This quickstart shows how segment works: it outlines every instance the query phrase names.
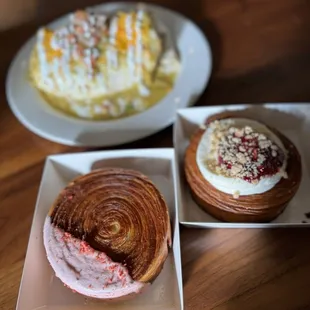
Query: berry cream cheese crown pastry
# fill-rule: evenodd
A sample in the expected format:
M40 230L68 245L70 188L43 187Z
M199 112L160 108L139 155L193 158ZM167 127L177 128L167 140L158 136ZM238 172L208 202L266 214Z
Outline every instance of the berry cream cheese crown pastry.
M295 194L299 186L301 175L301 162L297 149L288 139L278 132L255 120L239 117L229 117L224 113L213 117L207 121L206 127L198 130L194 135L186 152L185 167L186 176L194 198L200 206L216 217L225 221L270 221L282 212L287 204Z
M157 30L154 19L146 12L141 7L131 12L118 12L110 16L100 13L90 13L86 11L78 11L70 15L66 25L55 30L43 28L38 31L37 41L30 60L30 77L34 85L41 93L48 103L66 113L77 117L91 119L106 119L120 117L140 112L162 99L172 88L180 69L180 64L176 52L172 49L166 47L162 36Z
M158 276L168 255L168 249L171 245L171 233L168 209L163 197L154 185L147 177L136 171L114 168L99 169L76 179L67 186L59 195L46 218L44 226L44 243L48 259L57 276L66 286L79 293L89 297L104 299L116 299L134 296L141 291Z

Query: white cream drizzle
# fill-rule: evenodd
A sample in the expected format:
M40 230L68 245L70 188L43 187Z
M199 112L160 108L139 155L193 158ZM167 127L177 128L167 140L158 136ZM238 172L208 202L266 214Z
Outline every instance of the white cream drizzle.
M132 15L130 14L129 13L126 17L125 23L126 35L127 38L130 42L133 38L132 33Z
M109 43L114 47L112 48L108 48L106 53L108 66L113 68L117 68L118 62L117 52L116 47L116 37L118 29L118 17L114 17L111 22L109 32Z
M44 46L44 31L45 30L41 29L38 32L38 41L37 48L38 56L40 64L41 74L44 79L46 79L48 76L49 72L47 64L46 53Z
M135 47L131 44L128 45L127 56L127 64L131 74L134 75L135 68L135 64L134 53ZM126 33L127 40L130 42L132 42L133 38L132 23L132 15L128 14L130 15L127 15L125 23Z
M140 9L137 13L137 18L135 23L136 41L135 57L135 61L137 65L136 71L137 82L140 82L142 78L142 38L141 27L142 19L144 14L142 10L141 12Z

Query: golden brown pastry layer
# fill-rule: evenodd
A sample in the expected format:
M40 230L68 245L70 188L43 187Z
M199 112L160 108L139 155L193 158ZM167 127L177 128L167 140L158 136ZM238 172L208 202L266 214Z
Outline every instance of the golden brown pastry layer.
M152 282L160 272L168 253L168 248L171 244L171 233L168 209L163 197L153 183L144 175L136 171L117 168L107 168L94 171L86 175L77 178L72 182L60 193L53 206L50 213L52 223L75 237L85 241L94 249L106 253L113 261L125 264L133 280L143 282Z
M191 190L192 196L198 205L210 214L221 221L234 222L267 222L273 220L284 210L288 203L295 195L300 185L302 173L301 163L301 159L297 149L289 139L274 129L270 128L280 138L288 153L288 162L286 171L288 175L287 179L282 178L278 184L273 188L265 193L245 196L240 196L239 198L235 198L231 195L221 192L212 186L201 174L196 161L196 154L199 143L202 136L205 131L204 129L198 129L193 135L189 146L186 151L185 160L185 172L186 178ZM213 121L237 116L227 112L214 115L205 122L207 126Z

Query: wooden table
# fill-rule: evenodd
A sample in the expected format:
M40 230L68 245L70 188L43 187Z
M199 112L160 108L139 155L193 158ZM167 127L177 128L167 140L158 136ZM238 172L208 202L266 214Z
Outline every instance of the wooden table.
M214 52L214 71L208 88L198 104L253 103L271 101L310 101L310 2L306 0L159 0L155 2L178 10L192 18L201 26L209 38ZM186 309L241 310L263 310L310 309L310 229L279 229L269 230L247 229L196 230L183 228L181 233L185 303ZM43 140L26 130L13 116L6 103L4 84L7 68L14 54L25 40L34 32L37 26L73 9L100 1L29 0L28 9L25 1L11 0L5 2L7 13L1 11L2 30L6 25L23 24L0 33L1 46L0 75L1 80L0 139L0 309L9 310L15 307L32 217L45 156L49 154L78 150ZM120 148L172 146L171 128L146 139ZM11 10L16 1L17 9Z

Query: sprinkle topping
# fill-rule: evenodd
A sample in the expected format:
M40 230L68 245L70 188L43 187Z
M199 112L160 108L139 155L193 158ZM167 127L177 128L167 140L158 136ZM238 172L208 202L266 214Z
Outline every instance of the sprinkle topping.
M60 52L58 53L68 61L72 59L76 61L82 60L91 73L95 67L95 63L98 59L100 55L99 48L99 44L106 32L107 27L106 23L107 17L102 14L98 14L88 13L84 11L78 11L73 14L71 14L69 19L70 23L66 26L57 29L52 35L50 44L53 50Z
M91 13L84 11L77 11L70 16L68 25L62 27L54 31L43 29L41 30L45 42L43 42L47 56L47 60L52 61L55 59L64 59L69 63L71 60L83 62L92 74L96 68L97 61L104 63L116 63L117 53L126 53L131 54L134 48L136 51L135 59L128 59L137 63L141 63L141 51L144 45L148 43L151 25L149 18L141 11L126 13L119 12L114 16L110 18L103 14L96 13ZM104 51L108 51L107 59L103 56Z
M211 150L214 160L208 162L209 167L217 173L230 177L239 178L251 183L257 184L261 178L274 175L281 171L285 159L285 155L283 151L277 144L272 141L263 133L257 132L250 126L246 126L239 128L231 126L223 126L217 120L211 124L213 131L211 138Z

